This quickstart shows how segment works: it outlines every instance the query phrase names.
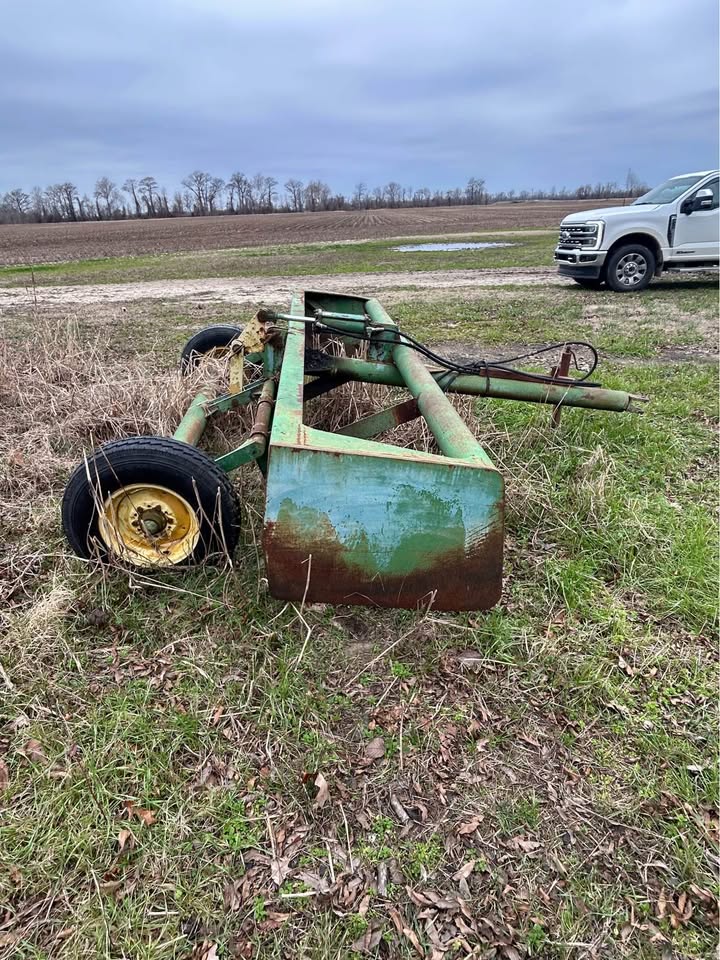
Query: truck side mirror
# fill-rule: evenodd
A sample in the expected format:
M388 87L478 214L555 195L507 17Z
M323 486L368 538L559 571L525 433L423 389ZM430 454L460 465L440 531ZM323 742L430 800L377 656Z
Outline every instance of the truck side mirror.
M714 200L713 191L707 187L698 191L695 196L694 209L698 210L703 209L710 209L713 205Z
M684 200L681 205L680 209L680 213L688 215L692 213L694 208L695 199L691 197Z

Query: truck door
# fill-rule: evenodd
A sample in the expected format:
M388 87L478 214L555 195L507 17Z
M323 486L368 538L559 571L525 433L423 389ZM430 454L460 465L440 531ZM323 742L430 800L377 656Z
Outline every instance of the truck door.
M720 190L719 179L717 176L695 189L678 207L671 260L717 260L720 256Z

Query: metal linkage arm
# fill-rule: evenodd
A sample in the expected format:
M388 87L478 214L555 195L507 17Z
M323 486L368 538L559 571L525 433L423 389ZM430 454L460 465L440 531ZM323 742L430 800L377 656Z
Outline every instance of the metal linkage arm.
M434 381L439 381L444 392L499 398L538 403L614 411L618 412L629 411L639 412L633 402L642 402L645 398L622 391L579 385L552 384L527 380L518 380L471 374L454 375L445 371L427 371ZM393 386L407 386L406 382L396 364L374 362L350 358L332 358L331 362L323 373L325 377L332 375L351 380Z

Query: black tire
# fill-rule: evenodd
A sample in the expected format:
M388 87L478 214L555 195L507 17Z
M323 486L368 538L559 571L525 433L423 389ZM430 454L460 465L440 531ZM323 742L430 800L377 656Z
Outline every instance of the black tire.
M234 339L242 333L243 327L229 324L220 324L207 327L192 336L182 349L180 364L182 372L188 372L199 363L203 355L217 348L227 347Z
M573 278L577 284L586 289L597 290L601 288L603 284L603 279Z
M175 563L194 564L227 558L235 549L239 533L239 513L237 501L229 478L208 456L189 445L171 438L143 436L111 442L91 453L73 472L66 486L62 503L62 526L71 547L82 558L108 559L112 552L100 532L101 512L110 495L130 485L152 485L163 488L184 499L192 509L197 525L196 540L181 560L168 560L160 556L160 548L156 548L159 562L134 562L127 552L121 556L125 562L139 566L171 566Z
M620 247L612 252L606 264L606 273L605 277L608 287L614 291L624 293L641 291L647 287L655 273L656 265L656 259L654 253L647 247L641 244L630 244Z

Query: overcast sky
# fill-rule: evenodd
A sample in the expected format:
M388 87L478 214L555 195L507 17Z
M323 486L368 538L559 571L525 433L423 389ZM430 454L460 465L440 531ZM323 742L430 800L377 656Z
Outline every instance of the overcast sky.
M171 190L196 167L226 178L233 171L306 179L318 177L347 192L361 179L371 187L394 179L417 188L462 185L473 175L485 178L489 189L562 186L608 179L624 182L628 166L649 183L685 171L718 165L718 10L714 0L386 0L39 0L3 4L0 40L0 192L70 179L89 192L97 177L154 176Z

